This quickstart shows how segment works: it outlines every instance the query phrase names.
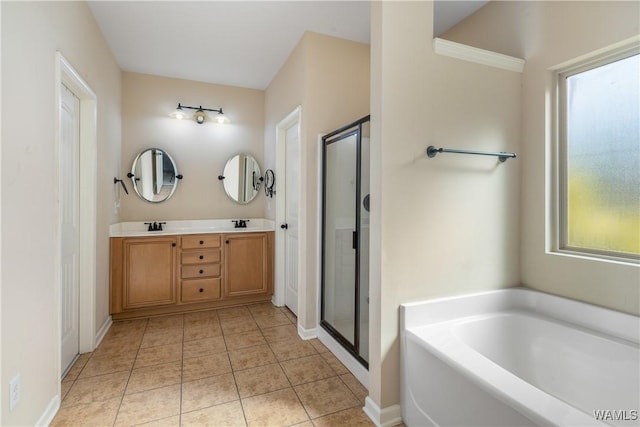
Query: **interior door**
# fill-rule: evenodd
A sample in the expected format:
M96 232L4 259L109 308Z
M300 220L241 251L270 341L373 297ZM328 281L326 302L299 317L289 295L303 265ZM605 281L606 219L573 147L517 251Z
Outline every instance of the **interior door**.
M63 375L79 353L79 266L78 262L79 252L79 139L80 100L65 86L61 84L60 125L60 189L61 243L61 325L62 347L61 366Z
M285 182L285 233L285 304L296 316L298 312L298 252L299 236L298 217L299 195L300 160L300 145L299 126L297 122L287 130L285 136L285 167L286 171Z

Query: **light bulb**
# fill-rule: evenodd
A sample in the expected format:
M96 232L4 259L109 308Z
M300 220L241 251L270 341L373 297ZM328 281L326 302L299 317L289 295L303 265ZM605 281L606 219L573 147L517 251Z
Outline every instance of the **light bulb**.
M170 117L176 119L181 120L186 119L190 116L189 115L180 105L170 114Z

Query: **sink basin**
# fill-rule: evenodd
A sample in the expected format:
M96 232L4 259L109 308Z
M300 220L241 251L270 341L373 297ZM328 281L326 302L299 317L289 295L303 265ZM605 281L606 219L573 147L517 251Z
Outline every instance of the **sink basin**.
M236 228L232 219L198 220L154 221L157 222L164 222L162 231L148 231L148 225L144 222L155 222L150 220L144 221L121 222L121 223L112 224L109 229L110 237L128 237L141 236L164 235L187 234L216 233L257 232L275 231L275 223L271 220L260 218L253 218L249 219L241 218L247 221L247 228Z

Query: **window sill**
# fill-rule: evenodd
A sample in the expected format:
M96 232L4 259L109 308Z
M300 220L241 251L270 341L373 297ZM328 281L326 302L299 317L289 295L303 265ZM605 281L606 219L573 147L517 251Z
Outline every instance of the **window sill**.
M603 254L583 252L578 250L566 249L554 249L546 251L546 254L590 261L602 262L621 265L640 267L640 259L626 258Z

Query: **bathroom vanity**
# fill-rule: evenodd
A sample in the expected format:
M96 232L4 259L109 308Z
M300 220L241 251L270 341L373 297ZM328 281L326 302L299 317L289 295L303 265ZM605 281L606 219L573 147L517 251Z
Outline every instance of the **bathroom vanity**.
M273 293L273 281L274 225L272 221L261 219L251 219L246 222L246 228L236 228L232 220L167 221L160 230L148 231L149 227L143 221L114 224L110 229L110 313L115 320L120 319L207 309L254 302L269 301Z

